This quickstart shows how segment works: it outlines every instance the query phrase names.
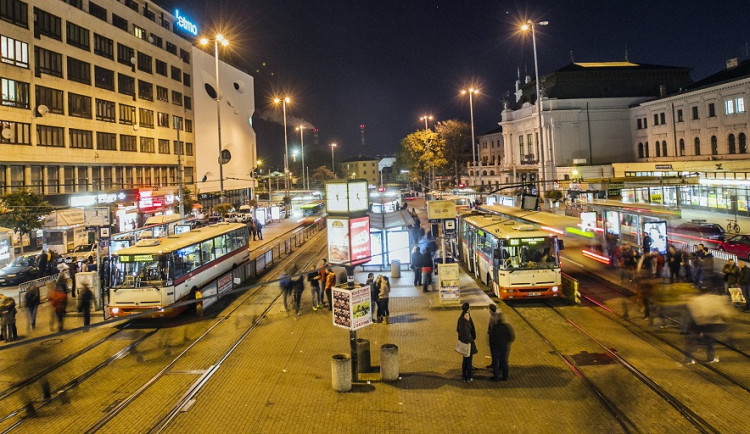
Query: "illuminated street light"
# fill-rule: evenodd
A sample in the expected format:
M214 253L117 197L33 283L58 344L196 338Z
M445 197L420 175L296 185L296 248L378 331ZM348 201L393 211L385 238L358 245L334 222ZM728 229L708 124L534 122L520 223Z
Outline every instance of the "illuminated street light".
M482 163L478 164L476 152L475 134L474 127L473 104L473 95L479 93L479 90L472 87L468 89L460 90L462 95L469 94L470 108L471 134L472 148L472 157L474 170L476 171L478 178L478 184L476 181L474 185L481 185L482 180L481 176L481 172L479 169Z
M305 173L306 171L304 155L304 130L305 126L301 125L295 129L300 132L301 148L301 155L302 169L303 189L309 189L309 178L306 183L306 178Z
M419 118L419 119L424 121L425 125L425 130L427 130L429 129L428 124L428 120L433 120L433 116L431 115L424 115Z
M331 149L332 161L332 170L335 178L336 174L335 169L334 152L337 145L336 143L331 143L330 145Z
M424 121L425 127L425 132L429 132L428 120L433 120L433 116L425 114L419 118L420 120ZM434 165L430 164L430 166L429 185L430 189L434 189ZM429 148L429 143L425 142L428 146Z
M217 34L213 40L214 44L215 66L216 93L217 113L217 122L218 140L219 154L218 158L219 168L220 194L220 203L224 202L225 198L223 176L223 166L225 163L223 156L223 152L221 134L221 102L220 104L221 94L219 82L219 55L218 48L219 44L226 47L229 42L221 34ZM206 46L211 41L205 37L200 39L200 45Z
M538 189L538 194L542 197L544 197L544 190L546 186L546 171L544 145L541 114L542 110L542 98L540 92L540 86L538 62L537 51L535 37L535 26L545 26L549 24L547 21L534 22L529 20L520 27L524 31L531 30L532 36L534 57L535 69L536 93L537 99L537 110L539 134L539 139L541 167L541 188Z
M274 103L277 104L281 103L283 111L284 140L285 149L284 158L284 167L285 177L284 181L285 187L285 194L288 198L289 194L289 181L288 174L289 170L288 157L288 143L287 128L286 109L286 105L291 102L289 97L284 97L283 99L277 98L274 99Z

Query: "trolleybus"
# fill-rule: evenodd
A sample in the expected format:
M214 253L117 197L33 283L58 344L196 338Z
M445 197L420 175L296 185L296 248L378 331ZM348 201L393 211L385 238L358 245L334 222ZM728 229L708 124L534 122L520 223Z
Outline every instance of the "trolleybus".
M459 218L458 240L460 247L461 258L480 280L489 286L494 294L503 300L526 298L546 298L562 296L561 287L561 270L559 258L559 251L562 246L555 234L543 231L532 224L525 224L495 215L475 212L462 214Z
M197 291L214 280L247 260L249 254L248 245L248 229L245 224L227 223L220 223L180 234L160 238L139 240L134 246L124 248L113 253L112 284L109 290L108 310L112 316L126 316L148 310L160 309L154 316L173 316L184 310L186 306L169 309L170 305L183 300L194 299Z

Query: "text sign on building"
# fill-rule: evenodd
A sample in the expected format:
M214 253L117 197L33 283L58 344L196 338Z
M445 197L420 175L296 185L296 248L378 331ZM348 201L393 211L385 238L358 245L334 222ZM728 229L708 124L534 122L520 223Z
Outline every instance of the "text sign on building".
M332 288L332 296L333 302L332 315L333 325L351 330L356 330L364 327L372 323L370 287L369 284L351 289L345 286L340 286Z
M176 21L175 26L195 36L199 35L198 34L198 29L197 25L193 23L186 17L180 14L180 11L176 9L175 14Z

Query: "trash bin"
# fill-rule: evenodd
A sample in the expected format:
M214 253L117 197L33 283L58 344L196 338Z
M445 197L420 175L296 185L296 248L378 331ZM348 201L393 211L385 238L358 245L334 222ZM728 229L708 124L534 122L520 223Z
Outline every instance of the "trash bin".
M352 386L352 377L350 357L344 354L337 354L332 357L332 363L331 367L332 371L332 386L335 391L340 392L347 392L351 390Z
M398 347L394 344L384 344L381 346L380 365L381 377L382 381L396 381L399 376Z
M357 369L358 373L366 373L370 372L371 368L371 359L370 342L368 339L358 338L356 341L357 365Z
M400 271L401 264L400 260L395 260L395 259L391 261L391 278L400 278Z

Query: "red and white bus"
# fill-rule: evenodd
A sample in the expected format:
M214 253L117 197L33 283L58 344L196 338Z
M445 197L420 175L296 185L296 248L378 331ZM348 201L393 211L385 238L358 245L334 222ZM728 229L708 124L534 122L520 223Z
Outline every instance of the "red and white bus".
M126 316L148 310L160 309L154 316L159 317L176 315L187 307L169 308L174 303L195 298L196 294L202 287L235 268L247 260L249 255L248 240L249 231L246 225L233 223L220 223L180 234L161 238L140 240L133 246L122 249L113 254L112 285L109 291L108 312L113 316Z

